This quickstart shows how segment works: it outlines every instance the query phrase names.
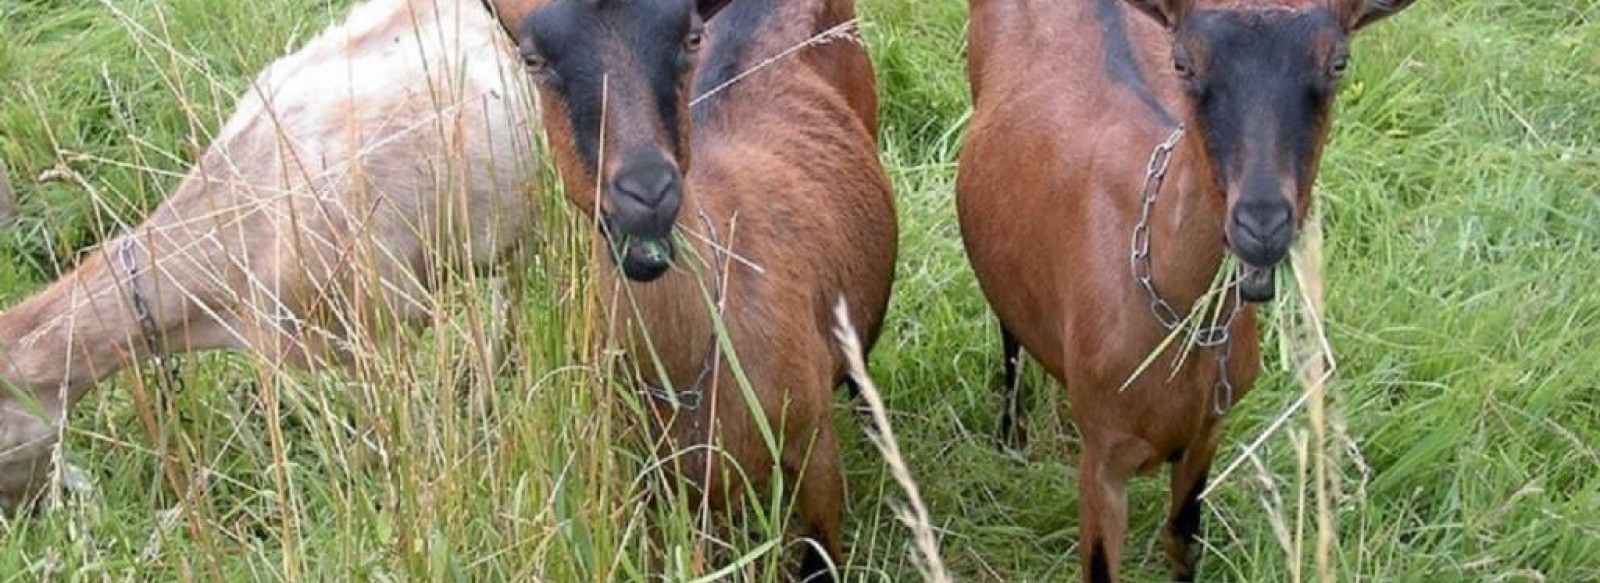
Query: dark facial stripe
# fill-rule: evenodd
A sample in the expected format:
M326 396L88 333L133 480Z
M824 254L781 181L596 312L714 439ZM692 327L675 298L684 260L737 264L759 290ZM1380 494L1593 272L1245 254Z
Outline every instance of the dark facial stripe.
M654 107L661 127L611 129L616 132L665 132L666 142L676 149L680 144L680 84L685 66L682 44L693 18L688 3L666 2L590 2L586 0L559 0L530 15L524 24L524 33L549 64L543 82L559 95L580 157L591 171L598 171L603 107ZM649 95L628 95L617 88L626 84L643 87ZM627 76L642 76L634 81Z
M1106 73L1112 80L1125 86L1165 124L1176 125L1176 119L1152 94L1139 68L1123 18L1124 0L1096 0L1096 15L1100 28Z
M1336 22L1326 9L1297 13L1269 11L1201 11L1192 16L1179 32L1180 40L1196 47L1205 63L1189 87L1218 178L1224 182L1238 178L1247 162L1245 144L1253 144L1251 168L1277 173L1284 152L1301 178L1308 171L1318 136L1317 127L1331 103L1332 88L1312 41L1321 33L1336 29Z
M657 43L657 48L645 49L635 53L635 58L642 63L648 63L649 88L655 99L662 126L666 136L666 142L680 161L683 157L680 112L686 105L684 92L680 92L681 83L686 80L682 75L690 64L687 60L689 56L684 52L683 40L688 28L668 29L666 42ZM664 60L660 55L668 55Z
M574 2L562 1L553 3L527 17L522 25L523 37L549 64L540 81L561 96L561 104L572 131L576 149L585 166L592 170L596 168L601 118L600 84L589 80L604 73L595 42L580 32L596 25L594 15Z

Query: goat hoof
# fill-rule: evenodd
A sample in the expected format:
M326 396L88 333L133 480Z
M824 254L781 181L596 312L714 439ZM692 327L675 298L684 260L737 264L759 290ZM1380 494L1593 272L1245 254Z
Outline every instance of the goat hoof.
M860 404L853 408L853 412L859 419L863 430L870 435L880 435L881 431L870 407L865 404Z
M1021 452L1027 448L1027 427L1003 417L1000 423L1000 430L998 436L1002 450L1013 450L1013 452Z
M64 490L73 494L85 496L94 496L98 490L93 480L88 473L77 466L68 463L61 473L61 483Z
M1029 434L1025 421L1025 402L1032 393L1030 386L1020 385L1014 388L1006 386L1002 379L997 378L994 385L1004 400L998 422L996 436L1001 449L1020 451L1027 447L1029 440Z
M820 550L807 544L798 574L800 583L835 583L837 580L829 566L829 562Z
M1002 449L1006 449L1020 451L1026 449L1029 441L1029 435L1027 427L1009 415L1002 415L997 433L997 438Z

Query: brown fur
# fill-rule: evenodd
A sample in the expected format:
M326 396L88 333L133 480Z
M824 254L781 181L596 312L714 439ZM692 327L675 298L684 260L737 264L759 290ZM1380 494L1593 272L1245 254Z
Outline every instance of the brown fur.
M1172 462L1172 510L1164 538L1174 576L1190 581L1198 552L1191 533L1175 532L1180 516L1204 482L1222 432L1220 418L1210 413L1217 366L1207 350L1192 354L1167 381L1181 348L1171 347L1121 393L1118 389L1165 337L1129 268L1130 239L1141 209L1140 192L1151 151L1172 129L1127 86L1110 77L1095 0L971 0L969 75L976 106L961 160L957 187L960 222L971 263L1000 322L1051 375L1066 385L1073 417L1084 438L1079 480L1080 541L1086 581L1116 580L1127 520L1125 484L1132 475L1154 471L1164 460ZM1171 34L1153 18L1118 5L1137 66L1154 98L1190 128L1175 152L1152 216L1153 271L1159 291L1184 314L1207 288L1225 253L1223 226L1236 193L1219 191L1197 123L1173 67ZM1246 396L1258 374L1260 352L1255 309L1248 306L1232 325L1229 368L1234 403ZM1129 1L1175 20L1196 10L1263 9L1309 10L1324 6L1320 0L1238 1ZM1298 186L1297 217L1304 214L1316 163L1313 152L1311 177ZM1349 23L1361 0L1336 0L1334 10ZM1324 118L1316 123L1318 152L1328 124Z
M649 284L626 281L606 257L596 256L615 335L623 339L644 383L682 388L692 385L704 366L713 326L700 286L726 285L724 321L736 356L782 446L781 460L772 459L725 357L706 390L706 403L701 409L676 411L660 398L649 398L667 442L661 453L695 448L679 460L679 471L701 486L713 510L737 504L748 486L765 492L774 460L798 489L799 522L835 562L842 560L843 479L830 412L832 389L845 380L845 361L832 337L832 305L841 298L849 302L852 323L871 340L880 328L889 295L896 251L896 226L891 190L876 151L876 92L870 61L861 45L836 39L824 48L810 48L740 82L715 99L715 114L696 128L685 109L681 117L692 160L674 160L686 173L677 227L694 249L678 251L677 266ZM605 141L609 146L599 171L609 179L628 144L651 143L669 153L641 80L610 77ZM850 0L791 0L782 4L750 54L751 65L853 16ZM576 154L569 124L558 106L544 110L553 154L574 204L593 213L596 179ZM718 42L717 19L708 22L707 49ZM726 258L704 242L713 238L738 258ZM710 443L722 453L708 456L697 445ZM542 100L552 104L560 95L541 89ZM726 269L726 279L695 275Z

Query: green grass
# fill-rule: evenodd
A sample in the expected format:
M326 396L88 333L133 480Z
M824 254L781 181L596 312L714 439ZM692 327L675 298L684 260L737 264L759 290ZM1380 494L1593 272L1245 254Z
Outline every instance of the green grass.
M1600 581L1600 197L1600 2L1428 1L1362 34L1322 172L1329 330L1341 370L1330 388L1342 581ZM0 579L305 579L637 581L648 522L671 541L693 539L692 524L676 506L644 511L634 433L615 411L628 401L591 366L603 358L584 346L582 238L557 236L526 268L514 333L516 368L463 381L494 404L490 414L459 405L450 359L475 350L470 323L484 293L460 293L451 322L389 349L395 364L354 379L332 374L264 375L244 356L217 354L185 359L187 386L160 408L139 404L136 375L116 375L77 408L67 452L97 482L99 498L71 503L41 518L0 525ZM991 438L1000 400L987 387L998 366L997 333L963 257L953 211L954 162L968 105L963 66L964 6L956 1L865 0L863 26L881 76L885 156L899 196L903 238L896 299L871 365L941 537L945 562L962 581L1059 581L1077 577L1076 438L1056 391L1041 391L1034 442L1021 458L998 453ZM11 169L26 217L0 232L0 303L10 305L47 281L119 219L131 219L160 203L255 71L342 14L346 1L121 0L110 3L207 70L217 85L138 35L99 1L0 0L0 160ZM1294 524L1300 482L1291 437L1307 429L1302 414L1266 442L1260 468L1246 464L1208 501L1204 580L1285 581L1311 559L1284 551L1273 524ZM848 471L853 572L870 581L918 580L906 531L888 509L902 495L842 404L837 416ZM1274 348L1255 392L1232 413L1219 464L1228 462L1300 393ZM1124 566L1133 581L1165 577L1157 529L1166 506L1165 479L1140 479L1130 490L1131 529ZM705 568L681 553L664 559L676 578L750 558L738 580L776 581L770 529L756 528ZM343 422L350 410L372 413L388 458L362 464ZM82 173L110 204L98 210L80 186L28 180L62 161ZM165 477L168 466L207 487L185 500ZM558 202L546 227L559 235L567 221ZM141 423L140 409L156 413L153 429Z

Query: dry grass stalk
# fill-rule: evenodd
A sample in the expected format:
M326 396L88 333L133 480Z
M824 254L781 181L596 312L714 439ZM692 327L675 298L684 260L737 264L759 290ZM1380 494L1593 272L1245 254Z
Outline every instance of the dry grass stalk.
M1308 411L1311 428L1314 491L1317 510L1317 539L1315 554L1318 580L1325 583L1336 580L1331 555L1336 535L1329 487L1331 478L1328 463L1327 415L1325 397L1326 384L1334 370L1332 351L1326 336L1322 318L1325 304L1322 270L1323 239L1320 216L1314 216L1306 224L1299 247L1293 251L1291 260L1300 294L1300 309L1297 314L1299 321L1292 339L1298 379L1310 396Z
M1222 470L1201 495L1203 499L1219 487L1249 458L1256 455L1262 445L1313 399L1321 399L1323 388L1336 371L1337 367L1323 323L1323 296L1321 276L1322 234L1319 215L1307 220L1300 241L1300 246L1292 251L1291 259L1298 283L1301 298L1296 307L1300 323L1285 322L1286 338L1292 343L1290 361L1295 364L1296 374L1304 389L1298 399L1283 411L1231 462ZM1318 413L1325 427L1325 413ZM1286 303L1280 295L1280 307Z
M761 71L770 66L790 57L807 48L827 44L836 40L845 40L851 42L861 43L856 19L850 19L821 32L779 53L760 62L723 83L694 98L690 103L691 108L750 76Z
M1303 408L1307 409L1310 435L1291 435L1302 455L1301 464L1310 463L1309 473L1303 470L1297 474L1302 489L1309 478L1316 509L1316 540L1314 554L1317 581L1323 582L1336 581L1333 553L1337 535L1332 506L1332 476L1329 466L1328 417L1325 400L1326 385L1338 369L1324 326L1324 290L1322 276L1323 235L1320 214L1315 213L1306 222L1297 247L1292 250L1291 263L1299 294L1292 300L1281 295L1276 310L1280 316L1279 329L1283 331L1285 359L1292 366L1302 390L1300 397L1282 412L1218 474L1201 496L1205 499L1247 460L1264 470L1258 455L1260 447ZM1299 580L1299 559L1305 546L1298 526L1292 541L1283 541L1285 552L1295 557L1290 563L1295 580ZM1305 497L1301 495L1299 513L1305 512ZM1277 515L1269 506L1269 514Z
M920 560L917 565L925 580L934 583L948 583L950 579L943 564L928 512L922 500L919 489L904 461L880 393L866 370L857 333L851 325L846 301L841 297L835 307L836 324L835 333L846 358L850 376L858 385L871 413L877 432L868 432L869 437L884 456L893 476L908 497L908 507L895 507L896 516L911 529Z

